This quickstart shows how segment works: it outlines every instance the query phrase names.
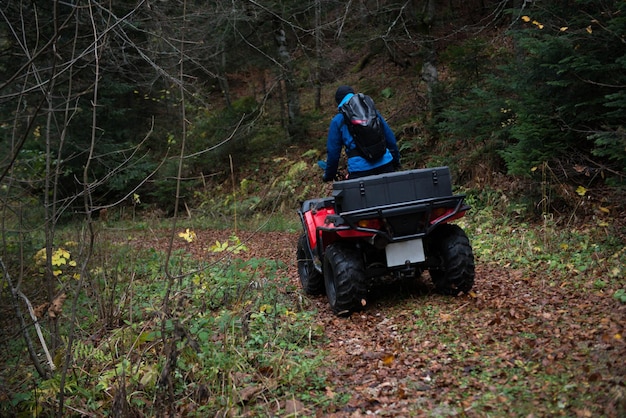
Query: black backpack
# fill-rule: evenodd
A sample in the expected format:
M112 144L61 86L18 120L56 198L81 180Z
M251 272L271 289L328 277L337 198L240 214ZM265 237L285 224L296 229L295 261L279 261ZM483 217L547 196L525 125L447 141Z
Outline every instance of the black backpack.
M381 158L386 152L386 142L382 123L379 117L373 101L370 96L359 93L352 96L345 104L341 106L340 110L343 115L349 131L355 141L357 154L355 155L360 155L369 161L375 161ZM355 154L348 154L349 158Z

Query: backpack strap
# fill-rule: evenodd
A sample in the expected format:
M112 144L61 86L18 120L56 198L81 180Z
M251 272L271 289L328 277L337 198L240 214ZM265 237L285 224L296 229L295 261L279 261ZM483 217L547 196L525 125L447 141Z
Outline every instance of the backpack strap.
M363 153L360 150L353 136L352 132L350 132L350 125L346 120L347 116L343 112L339 111L338 113L339 113L343 116L342 121L343 119L343 123L347 128L347 129L350 134L352 141L352 145L354 145L354 148L350 150L347 149L347 146L350 144L345 143L346 148L346 154L348 158L353 158L351 157L359 156L364 157Z

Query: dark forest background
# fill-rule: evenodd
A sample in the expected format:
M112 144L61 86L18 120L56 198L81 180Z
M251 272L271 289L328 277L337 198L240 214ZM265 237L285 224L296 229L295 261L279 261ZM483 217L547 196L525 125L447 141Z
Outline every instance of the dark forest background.
M622 185L626 159L624 126L626 73L624 4L620 1L341 1L304 2L213 1L63 2L16 1L3 4L0 31L0 148L0 174L4 204L38 199L56 218L76 212L95 212L140 198L142 202L171 211L175 188L172 179L181 178L188 202L193 191L214 179L222 182L233 164L235 171L258 165L265 157L282 156L289 147L323 149L326 126L333 110L332 96L337 84L348 83L373 96L399 136L405 168L435 163L451 165L463 183L498 172L513 177L537 176L545 167L561 178L584 184ZM185 161L179 174L179 156Z

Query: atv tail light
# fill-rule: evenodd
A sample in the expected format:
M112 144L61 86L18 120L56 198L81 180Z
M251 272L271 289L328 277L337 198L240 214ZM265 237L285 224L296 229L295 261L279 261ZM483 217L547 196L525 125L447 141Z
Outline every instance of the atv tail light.
M450 212L452 210L449 208L442 207L438 208L434 208L431 213L430 220L431 223Z
M357 225L362 228L376 229L380 229L381 223L379 219L365 219L357 222Z

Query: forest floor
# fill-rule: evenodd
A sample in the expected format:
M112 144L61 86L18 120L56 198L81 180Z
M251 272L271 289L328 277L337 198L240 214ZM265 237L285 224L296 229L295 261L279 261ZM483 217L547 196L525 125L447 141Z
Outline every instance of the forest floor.
M306 297L300 289L296 263L297 232L252 232L232 229L218 230L197 228L192 243L179 238L173 240L175 248L198 260L209 261L222 255L206 249L217 241L226 242L236 234L248 249L237 254L237 258L276 261L279 268L276 277L287 300L293 301L293 310L303 309L313 312L310 327L323 336L310 342L302 341L307 351L325 355L322 366L314 372L323 378L322 393L318 383L310 388L301 383L285 393L295 393L294 397L274 399L269 392L249 397L237 412L215 416L259 416L259 411L271 411L270 416L293 416L351 418L366 416L408 417L489 416L540 417L549 416L618 418L626 416L626 303L615 298L606 277L597 277L591 272L573 272L569 276L552 275L543 267L516 270L506 263L487 263L476 257L476 281L472 291L456 298L434 294L427 272L416 280L382 281L371 286L366 309L347 318L339 318L333 314L324 296ZM124 232L125 241L133 248L143 247L166 253L170 242L167 231L157 229ZM184 314L195 318L199 312L189 311ZM287 277L291 286L283 286ZM246 388L232 388L237 392Z
M326 352L327 397L344 401L322 406L297 403L294 415L357 417L373 414L383 416L565 416L588 417L600 415L610 417L626 416L626 341L625 336L626 306L592 285L579 285L576 280L556 281L543 273L514 270L504 265L486 264L477 259L475 287L470 294L452 298L432 294L428 276L409 282L381 283L372 288L366 310L347 318L338 318L331 311L324 296L309 298L311 309L317 310L317 325L323 327L325 338L320 348ZM257 257L283 261L287 267L280 274L287 275L294 284L299 284L295 256L298 233L266 232L250 234L238 232L248 249L243 257ZM205 243L227 240L235 231L196 230L197 240L185 249L201 257L206 257Z

